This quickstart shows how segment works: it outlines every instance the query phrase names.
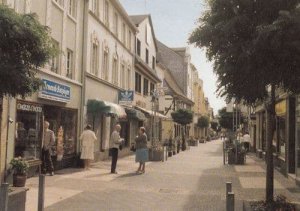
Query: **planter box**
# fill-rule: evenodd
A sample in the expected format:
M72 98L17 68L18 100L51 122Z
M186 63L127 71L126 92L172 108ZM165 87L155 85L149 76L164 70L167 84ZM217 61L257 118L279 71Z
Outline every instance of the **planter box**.
M29 188L13 188L13 191L8 194L9 195L8 200L8 211L25 211L26 200L26 196L28 189Z
M253 211L253 209L251 207L250 203L255 201L243 201L243 211ZM300 210L300 204L297 202L291 202L291 204L294 204L296 209L296 210Z
M152 161L164 161L164 151L158 151L150 149L149 150L149 160Z

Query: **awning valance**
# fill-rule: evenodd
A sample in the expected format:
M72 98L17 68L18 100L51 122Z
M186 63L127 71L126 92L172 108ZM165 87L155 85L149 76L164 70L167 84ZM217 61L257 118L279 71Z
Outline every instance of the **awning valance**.
M146 120L146 118L144 114L140 111L132 108L125 108L126 114L127 112L127 117L130 119L136 119L140 121L142 121Z
M87 105L87 112L90 113L96 114L99 113L118 116L118 118L126 118L127 115L126 114L125 109L121 106L110 102L98 100L92 99L94 100L88 100Z
M158 112L156 112L149 110L136 106L134 107L145 113L151 116L155 116L163 119L167 119L168 117L163 115Z

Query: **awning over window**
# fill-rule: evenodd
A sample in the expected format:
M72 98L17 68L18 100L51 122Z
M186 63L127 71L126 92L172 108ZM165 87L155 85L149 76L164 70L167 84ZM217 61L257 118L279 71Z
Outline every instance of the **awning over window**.
M130 119L136 119L140 121L142 121L146 120L146 118L144 114L140 111L132 108L125 108L126 114L127 112L127 117Z
M151 116L155 116L163 119L167 119L168 117L163 115L158 112L156 112L149 110L136 106L134 107L145 113Z
M127 115L126 114L125 109L121 106L110 102L98 100L94 100L94 99L92 100L88 100L87 105L87 112L90 113L96 114L99 113L118 116L118 118L126 118Z

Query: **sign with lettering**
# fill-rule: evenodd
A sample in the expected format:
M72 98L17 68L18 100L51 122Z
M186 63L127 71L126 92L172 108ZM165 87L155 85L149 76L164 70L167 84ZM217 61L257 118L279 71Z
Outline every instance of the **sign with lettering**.
M30 112L41 113L43 110L42 106L28 103L18 102L17 105L17 110L26 111Z
M132 103L134 99L134 91L130 91L126 90L128 91L119 91L119 95L118 97L120 106L121 105L132 106Z
M61 102L70 102L71 94L71 89L69 86L65 85L52 81L46 79L42 79L43 83L42 89L39 93L39 97L42 98L56 101Z

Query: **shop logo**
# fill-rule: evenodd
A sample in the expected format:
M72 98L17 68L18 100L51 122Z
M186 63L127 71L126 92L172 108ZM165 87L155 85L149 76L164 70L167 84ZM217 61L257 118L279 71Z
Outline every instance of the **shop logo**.
M43 109L42 108L41 106L29 104L21 103L17 103L17 110L19 110L31 112L41 113Z
M134 93L135 92L131 91L125 90L127 91L119 91L119 104L124 105L130 105L128 106L132 105L132 104L134 97Z

